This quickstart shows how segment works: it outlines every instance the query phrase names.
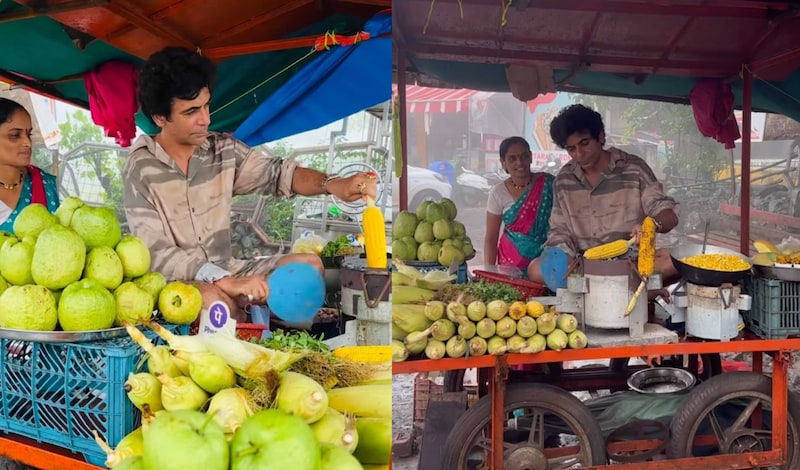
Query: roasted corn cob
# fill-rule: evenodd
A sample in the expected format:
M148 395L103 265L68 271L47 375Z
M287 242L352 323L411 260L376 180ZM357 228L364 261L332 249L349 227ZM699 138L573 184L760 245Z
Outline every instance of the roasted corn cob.
M653 274L655 257L655 236L656 230L655 221L650 217L645 217L641 227L639 238L638 271L642 279L638 287L632 297L625 311L626 316L630 314L636 306L637 300L646 287L646 278Z
M622 239L600 245L587 249L584 253L584 258L590 260L608 260L625 254L628 250L633 240L625 240Z
M643 222L641 228L641 232L639 242L638 267L639 274L643 277L646 278L652 275L654 270L655 248L655 238L656 228L654 220L650 217L646 217Z

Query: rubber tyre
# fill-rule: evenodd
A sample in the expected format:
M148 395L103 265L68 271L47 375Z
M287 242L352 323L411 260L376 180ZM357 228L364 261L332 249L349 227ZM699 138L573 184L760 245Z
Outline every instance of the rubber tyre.
M697 421L699 416L706 417L712 404L725 395L743 392L753 392L766 397L771 404L772 386L771 378L752 372L729 372L711 378L694 388L689 396L673 416L670 426L670 437L666 452L669 459L688 457L692 456L691 446L687 444L694 427L700 425ZM794 441L800 440L800 400L796 394L790 392L788 396L788 426L793 427ZM800 449L793 448L793 442L787 442L787 448L794 451L790 461L781 468L787 470L794 470L800 468Z
M465 369L457 369L455 370L451 370L445 371L443 382L443 386L444 392L460 392L464 390L463 381L465 373Z
M708 354L701 354L700 357L703 367L703 372L698 377L701 381L705 381L722 373L721 356L717 353L710 353ZM612 371L621 373L626 371L628 367L629 358L611 358L609 365L609 369Z
M569 423L573 430L581 428L587 436L589 451L592 460L588 465L602 465L607 462L605 441L599 425L589 409L573 395L559 388L546 384L527 383L523 384L511 384L507 386L505 398L505 412L524 407L535 407L558 411L562 419L573 421ZM486 395L469 408L456 423L451 431L443 448L442 468L449 470L466 470L459 462L462 451L469 452L472 443L482 429L491 423L491 395Z
M438 200L442 197L438 192L430 190L424 190L417 193L409 204L407 209L411 212L415 212L419 205L425 200L429 200L433 201Z
M474 191L461 191L461 198L464 205L469 208L479 206L487 202L488 194L484 194Z

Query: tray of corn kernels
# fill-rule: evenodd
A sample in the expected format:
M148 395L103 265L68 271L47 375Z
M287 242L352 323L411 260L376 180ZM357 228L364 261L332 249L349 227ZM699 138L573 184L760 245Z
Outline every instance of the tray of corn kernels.
M781 250L770 242L763 240L754 240L753 243L758 253L751 258L754 268L755 274L760 277L787 281L800 282L800 252L786 253Z

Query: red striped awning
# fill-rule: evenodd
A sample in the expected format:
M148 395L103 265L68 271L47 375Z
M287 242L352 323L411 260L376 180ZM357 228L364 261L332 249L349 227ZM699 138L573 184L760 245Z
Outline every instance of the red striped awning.
M465 112L469 110L469 98L479 92L474 90L464 89L451 89L431 88L415 86L407 86L406 90L407 102L407 113L442 113ZM396 94L396 85L393 90Z

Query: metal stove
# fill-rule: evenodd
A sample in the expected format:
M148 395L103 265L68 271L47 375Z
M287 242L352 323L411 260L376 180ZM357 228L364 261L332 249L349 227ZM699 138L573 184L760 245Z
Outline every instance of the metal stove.
M366 267L366 259L359 256L345 256L341 263L340 276L341 287L340 330L344 333L326 342L330 347L337 347L341 345L386 345L390 336L391 318L391 272L387 269L372 269Z
M741 293L740 282L750 273L749 269L734 272L709 270L688 265L681 260L689 256L700 254L732 254L749 262L746 257L737 252L720 247L695 244L686 244L673 249L671 254L673 263L683 279L678 285L672 287L672 305L664 303L663 299L656 302L670 317L673 323L685 322L685 334L699 338L724 341L728 341L738 336L743 323L739 310L750 310L752 303L751 296Z
M629 338L642 338L648 320L647 293L642 292L630 314L625 316L626 308L642 280L638 274L636 264L630 259L596 260L582 260L582 261L582 273L572 273L567 278L567 287L558 289L555 297L540 297L535 299L547 305L556 305L559 312L572 313L577 316L581 324L592 328L614 330L627 330ZM661 287L661 276L657 274L647 279L646 289L657 289Z
M718 286L705 286L683 281L668 287L672 303L668 303L662 298L657 298L656 303L658 307L656 315L662 318L667 319L674 325L684 323L686 335L706 339L727 341L737 337L744 323L739 310L750 310L752 303L752 298L746 294L742 294L740 284L724 283Z

